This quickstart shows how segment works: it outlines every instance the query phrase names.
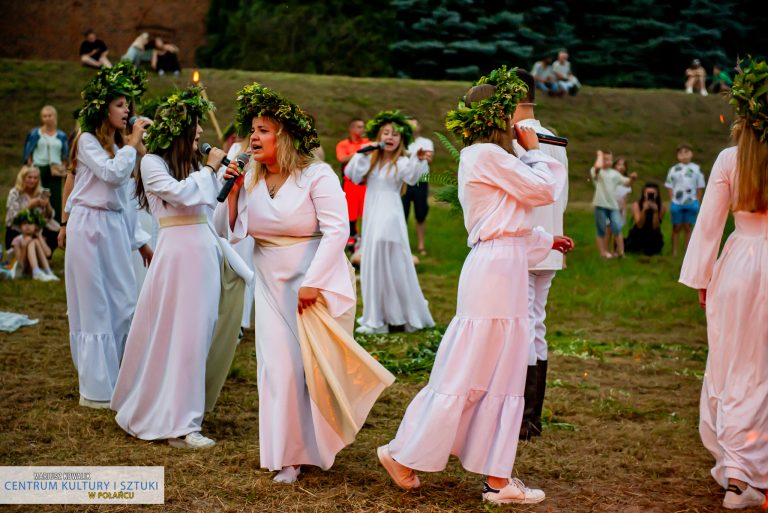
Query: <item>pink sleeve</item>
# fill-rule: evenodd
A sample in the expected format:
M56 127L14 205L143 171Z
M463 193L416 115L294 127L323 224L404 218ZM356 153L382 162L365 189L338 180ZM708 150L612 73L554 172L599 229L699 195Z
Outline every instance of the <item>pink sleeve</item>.
M720 153L713 167L698 216L682 266L679 282L695 289L706 289L710 281L718 254L725 224L731 204L731 183L730 176L735 167L735 148L729 148Z
M567 171L561 163L539 150L532 150L525 153L518 158L510 154L494 151L488 152L487 157L478 169L478 177L482 181L501 189L521 203L534 207L553 203L563 189L567 176Z
M531 234L527 236L526 240L527 244L527 255L529 268L534 266L540 263L549 255L553 245L554 240L554 236L539 226L534 229Z

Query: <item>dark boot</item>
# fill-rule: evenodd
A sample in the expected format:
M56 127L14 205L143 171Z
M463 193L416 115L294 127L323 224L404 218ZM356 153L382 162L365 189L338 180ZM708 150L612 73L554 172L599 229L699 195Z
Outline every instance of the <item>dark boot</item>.
M537 372L538 367L536 365L532 366L528 366L527 370L524 393L524 406L523 417L520 429L519 440L528 440L533 436L539 436L533 433L534 429L532 422L534 414L536 402L536 394Z
M542 416L544 398L546 389L546 381L548 365L548 360L537 360L536 387L536 391L535 402L533 410L531 422L533 426L533 436L540 436L542 431L541 414Z

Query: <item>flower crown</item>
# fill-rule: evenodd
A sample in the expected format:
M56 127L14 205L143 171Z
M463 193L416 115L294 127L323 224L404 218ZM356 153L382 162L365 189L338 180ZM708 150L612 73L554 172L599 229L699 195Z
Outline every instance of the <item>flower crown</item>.
M34 224L41 228L46 225L46 221L41 213L36 209L23 209L14 217L13 222L13 226L21 226L22 223Z
M215 109L214 104L202 96L203 89L198 86L192 86L184 90L175 92L164 99L156 106L153 124L148 127L146 134L145 145L148 152L152 153L169 148L173 140L180 136L195 123L203 123L206 119L206 113Z
M237 95L237 111L235 121L236 132L241 136L247 136L251 131L252 118L268 116L277 120L293 136L295 149L303 155L310 156L313 149L319 147L320 143L314 120L298 106L275 91L255 82L240 90Z
M382 126L388 124L392 124L395 131L401 134L405 147L408 147L414 140L412 127L408 122L408 118L397 110L392 111L381 111L372 119L366 123L366 135L370 140L375 140Z
M507 69L505 65L478 79L472 86L487 84L495 86L496 90L492 96L483 100L467 105L464 97L460 102L457 109L449 111L446 116L445 127L456 136L461 138L466 146L479 138L489 137L494 129L507 130L507 118L512 115L517 105L526 95L528 90L527 86L516 74L517 68Z
M768 140L768 64L765 60L761 61L749 60L740 61L737 68L738 72L733 81L729 102L735 109L738 115L744 118L756 133L762 143Z
M106 116L109 102L120 96L124 96L135 103L146 90L146 72L137 68L127 61L122 61L111 68L103 68L98 71L81 93L83 104L77 115L81 130L91 132L96 130Z

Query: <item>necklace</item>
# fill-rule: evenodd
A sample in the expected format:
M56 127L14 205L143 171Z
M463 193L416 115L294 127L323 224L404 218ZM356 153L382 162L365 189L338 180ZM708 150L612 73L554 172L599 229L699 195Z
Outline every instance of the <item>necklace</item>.
M276 193L277 185L278 184L275 184L268 189L268 193L270 197L270 198L274 199Z

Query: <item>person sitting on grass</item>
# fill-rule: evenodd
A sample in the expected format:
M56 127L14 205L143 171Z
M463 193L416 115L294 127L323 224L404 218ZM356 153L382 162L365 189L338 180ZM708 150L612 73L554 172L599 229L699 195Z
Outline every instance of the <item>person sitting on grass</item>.
M17 276L30 276L37 281L60 281L51 270L47 259L51 254L51 250L41 233L46 221L40 213L33 209L24 209L14 219L14 224L19 226L21 233L14 238L11 244L17 263Z
M729 92L733 83L727 72L719 65L715 65L713 68L713 72L712 81L709 87L709 91L713 93Z
M101 40L97 38L95 33L91 28L84 32L85 39L81 44L79 52L81 62L84 66L99 69L103 67L110 68L112 64L107 57L109 51L105 43Z
M706 88L706 72L699 59L694 59L692 62L690 67L686 69L686 81L685 85L686 89L686 93L691 94L698 91L703 97L708 95Z

